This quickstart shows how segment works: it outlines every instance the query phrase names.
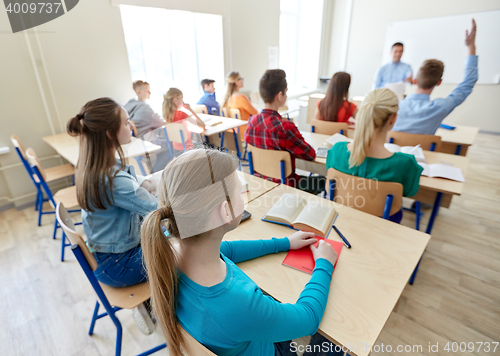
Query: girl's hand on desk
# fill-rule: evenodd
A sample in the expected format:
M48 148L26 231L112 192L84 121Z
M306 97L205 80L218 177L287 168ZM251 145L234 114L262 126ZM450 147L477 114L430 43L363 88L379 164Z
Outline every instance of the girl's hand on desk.
M318 246L318 247L311 245L311 249L313 254L314 260L321 258L327 259L329 261L334 265L338 257L336 252L332 246L322 240L320 240Z
M314 238L314 233L299 231L293 234L289 237L288 237L290 244L290 250L295 250L300 249L306 246L308 246L317 242L317 238Z

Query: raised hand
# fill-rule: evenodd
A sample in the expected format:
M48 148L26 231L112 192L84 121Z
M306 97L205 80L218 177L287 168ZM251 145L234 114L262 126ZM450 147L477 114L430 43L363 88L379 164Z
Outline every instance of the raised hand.
M475 44L476 30L477 28L476 23L474 19L472 19L472 27L470 33L467 29L466 32L465 43L467 47L468 45L469 50L469 54L475 54Z

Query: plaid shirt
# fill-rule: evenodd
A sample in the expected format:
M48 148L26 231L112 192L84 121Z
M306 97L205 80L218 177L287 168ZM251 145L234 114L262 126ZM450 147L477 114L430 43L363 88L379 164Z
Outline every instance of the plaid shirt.
M264 109L260 114L252 116L248 121L248 126L244 135L245 141L252 146L263 149L276 150L284 150L290 152L292 165L292 174L286 178L286 185L295 187L300 178L295 172L295 158L304 159L310 161L314 160L316 156L315 150L304 140L297 127L292 122L283 120L279 113L274 110ZM257 176L280 183L280 179L269 178L255 172Z

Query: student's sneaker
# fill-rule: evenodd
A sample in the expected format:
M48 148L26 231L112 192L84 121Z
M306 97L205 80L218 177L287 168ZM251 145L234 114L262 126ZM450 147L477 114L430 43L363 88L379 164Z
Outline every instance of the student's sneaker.
M143 334L148 335L154 332L155 325L151 317L143 302L141 304L132 310L133 317L137 327Z

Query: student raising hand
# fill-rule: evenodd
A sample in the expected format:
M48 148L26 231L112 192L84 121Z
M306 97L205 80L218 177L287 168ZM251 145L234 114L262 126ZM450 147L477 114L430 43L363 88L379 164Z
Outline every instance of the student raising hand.
M297 231L289 237L288 237L290 244L290 250L297 250L315 243L318 241L315 237L314 233L301 231Z
M465 42L466 46L468 46L469 50L469 55L475 55L475 47L476 27L476 23L474 19L472 19L472 27L470 33L467 29L466 31L466 35Z

